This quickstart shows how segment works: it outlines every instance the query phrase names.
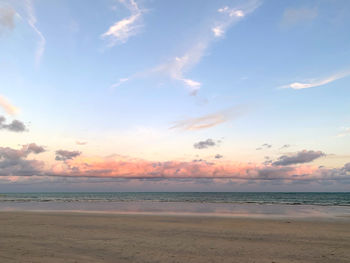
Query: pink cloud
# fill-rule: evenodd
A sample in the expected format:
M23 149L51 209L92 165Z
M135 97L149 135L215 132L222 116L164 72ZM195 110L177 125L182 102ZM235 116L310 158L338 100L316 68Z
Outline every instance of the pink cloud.
M117 155L109 157L92 157L80 156L72 160L68 160L66 165L57 170L57 166L54 173L68 176L96 177L115 178L140 178L142 179L163 178L227 178L245 180L269 180L278 179L282 180L311 179L313 174L319 168L312 166L306 165L298 167L283 167L268 165L245 163L223 162L214 163L186 161L174 161L156 162Z
M145 179L167 179L165 180L189 179L193 180L200 179L212 179L221 180L230 179L243 182L266 181L278 181L282 182L305 181L309 181L320 182L330 180L337 180L347 182L350 180L350 163L346 164L342 167L338 168L328 168L320 167L310 164L300 163L297 165L277 165L273 163L248 163L228 161L224 161L208 162L204 160L182 161L174 160L159 162L119 155L114 155L105 157L80 155L80 152L70 151L63 152L75 155L70 155L61 162L55 161L52 165L33 159L31 159L46 150L44 148L35 144L28 144L17 150L7 147L0 147L0 177L5 178L9 176L18 177L35 177L42 178L43 181L52 180L48 178L98 178Z

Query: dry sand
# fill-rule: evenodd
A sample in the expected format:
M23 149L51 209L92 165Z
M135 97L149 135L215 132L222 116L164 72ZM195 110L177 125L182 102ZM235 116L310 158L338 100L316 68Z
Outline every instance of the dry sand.
M0 262L85 262L227 262L266 262L270 263L291 262L332 262L341 263L350 262L350 221L312 221L251 219L178 216L121 215L43 212L0 212Z

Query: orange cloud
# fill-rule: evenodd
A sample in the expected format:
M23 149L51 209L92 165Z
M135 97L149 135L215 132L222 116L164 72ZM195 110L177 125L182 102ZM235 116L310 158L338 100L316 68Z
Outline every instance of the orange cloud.
M290 167L284 167L268 166L259 164L226 162L210 163L203 161L196 162L190 161L176 161L156 162L116 155L107 157L92 157L80 156L72 160L68 160L65 164L55 168L55 174L61 174L67 176L98 177L117 178L151 179L160 178L226 178L245 180L269 180L278 179L283 180L310 179L310 175L312 175L317 168L312 166Z
M237 106L239 107L236 107L225 110L211 114L196 118L191 118L184 120L179 121L174 123L174 124L170 129L196 130L199 130L213 127L241 116L248 110L241 106Z
M18 150L7 147L0 147L0 177L14 176L13 179L17 176L42 178L44 181L51 177L82 178L108 178L162 180L163 179L171 180L184 179L214 179L218 180L231 179L243 182L266 181L280 181L284 182L303 181L312 181L321 182L325 180L338 180L346 182L350 181L350 162L339 168L328 168L311 165L302 164L284 165L269 164L249 163L222 161L208 162L202 159L190 161L181 161L175 160L159 162L119 155L113 155L105 157L80 155L80 152L72 151L56 151L63 154L65 158L58 158L54 165L48 166L44 162L33 159L38 154L42 153L46 149L35 144L28 144Z
M7 114L11 115L15 115L19 113L19 109L13 105L4 97L0 95L0 107L2 107Z

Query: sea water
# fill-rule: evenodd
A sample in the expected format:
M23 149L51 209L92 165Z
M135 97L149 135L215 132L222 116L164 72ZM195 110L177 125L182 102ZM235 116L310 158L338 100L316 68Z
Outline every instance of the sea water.
M268 204L306 205L339 206L350 206L350 193L326 193L304 192L287 192L283 193L267 192L179 192L93 192L71 192L67 193L0 193L0 202L119 202L142 201L165 202L215 203L245 203Z
M99 193L82 193L0 193L0 211L43 211L88 212L128 214L192 215L257 217L280 218L316 218L350 220L350 193L255 193L199 192L149 192L145 193L135 192L119 193L121 192Z

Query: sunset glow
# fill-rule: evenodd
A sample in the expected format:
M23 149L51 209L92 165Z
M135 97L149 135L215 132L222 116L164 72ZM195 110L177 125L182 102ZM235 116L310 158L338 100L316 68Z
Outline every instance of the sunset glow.
M328 5L326 0L321 2L244 0L196 1L141 1L135 0L71 1L67 0L53 1L35 0L19 1L5 0L0 2L0 79L0 190L57 191L85 190L94 191L114 190L123 191L188 191L241 191L348 191L350 187L350 51L349 17L350 5L341 0Z

